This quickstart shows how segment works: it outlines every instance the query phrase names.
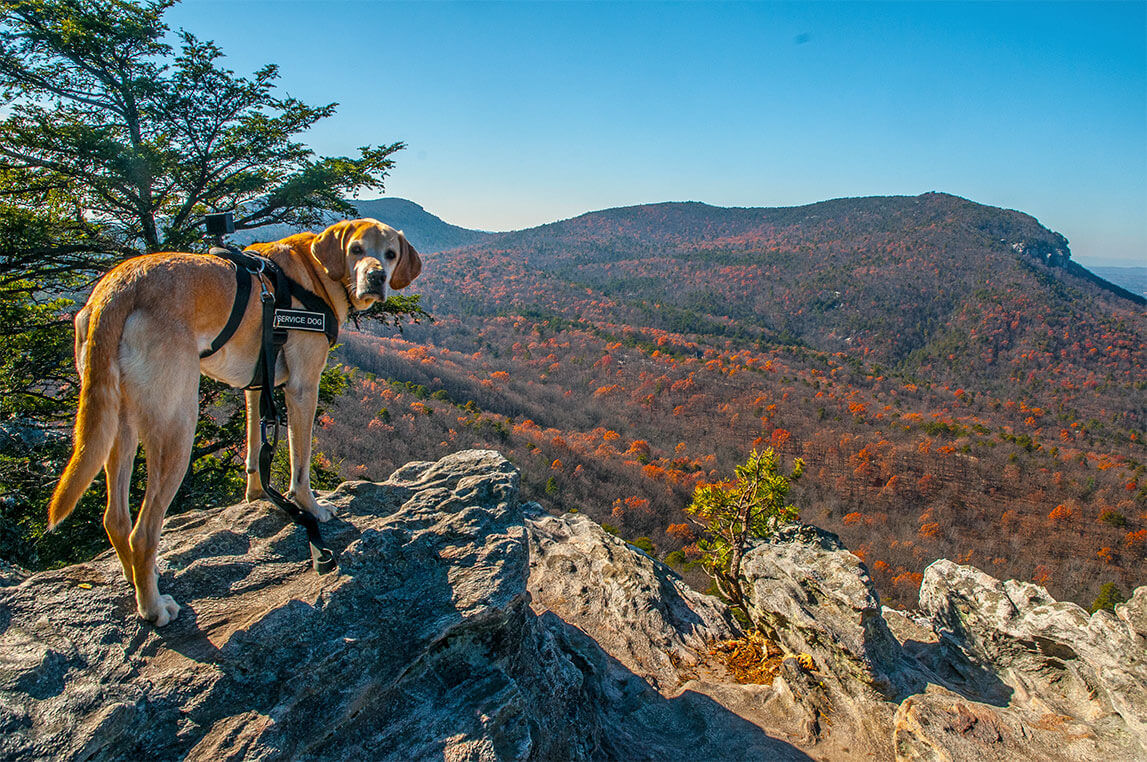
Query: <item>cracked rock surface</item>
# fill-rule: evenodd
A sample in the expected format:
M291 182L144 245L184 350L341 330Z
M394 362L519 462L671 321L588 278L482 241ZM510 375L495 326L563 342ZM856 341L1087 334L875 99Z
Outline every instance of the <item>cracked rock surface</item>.
M808 759L805 755L697 692L666 698L575 626L529 604L530 542L518 495L518 471L495 451L463 451L433 463L409 463L383 483L347 482L328 495L339 516L323 526L324 538L339 553L338 571L321 577L310 570L306 537L266 502L181 514L166 521L159 560L163 588L185 606L176 621L159 630L136 617L130 591L112 554L0 587L0 759L297 759L328 760L664 759L688 750L701 758ZM693 615L685 594L665 606L666 622L722 622L707 608ZM698 646L704 635L684 633L679 656ZM666 633L657 643L672 644L675 636Z
M1111 611L1091 615L1029 583L997 580L973 567L938 560L925 571L919 612L883 608L865 567L834 535L809 526L789 526L745 554L747 604L754 623L785 654L771 684L738 684L712 654L713 643L742 634L722 602L689 589L672 570L577 514L551 515L535 503L521 504L517 469L496 452L471 450L402 467L383 483L349 482L325 496L339 511L322 533L339 555L337 571L321 577L311 570L305 535L267 502L180 514L165 523L160 555L161 587L184 606L177 621L159 630L137 618L131 593L111 552L84 564L33 574L0 565L0 759L420 760L683 759L712 760L1147 760L1147 587Z

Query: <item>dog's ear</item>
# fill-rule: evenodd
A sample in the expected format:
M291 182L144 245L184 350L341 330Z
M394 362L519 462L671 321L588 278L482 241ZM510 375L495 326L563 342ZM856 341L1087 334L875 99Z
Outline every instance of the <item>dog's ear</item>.
M412 245L408 242L403 233L399 230L400 254L398 262L390 278L390 287L396 290L402 289L411 283L421 272L421 261L419 255Z
M311 254L323 268L327 275L334 281L340 281L346 276L346 257L345 248L346 240L354 228L349 221L342 221L329 227L316 237L311 244Z

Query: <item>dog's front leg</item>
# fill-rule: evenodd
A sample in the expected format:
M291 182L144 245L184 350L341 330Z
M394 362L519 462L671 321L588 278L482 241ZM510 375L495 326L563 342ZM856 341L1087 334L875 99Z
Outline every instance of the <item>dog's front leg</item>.
M245 391L247 430L247 444L246 461L247 483L245 496L246 502L267 498L258 471L258 458L261 445L260 428L260 414L259 409L261 393L258 389Z
M291 483L289 495L299 506L311 513L320 521L327 521L334 515L333 506L317 501L310 487L310 464L312 449L312 433L318 398L318 384L296 381L303 376L292 374L285 387L285 396L288 413L288 436L291 461Z

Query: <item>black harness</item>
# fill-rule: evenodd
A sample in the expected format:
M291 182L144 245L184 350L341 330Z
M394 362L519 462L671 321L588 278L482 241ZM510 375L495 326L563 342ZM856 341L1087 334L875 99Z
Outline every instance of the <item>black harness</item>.
M275 371L279 353L288 338L288 330L322 331L333 346L338 337L338 319L327 302L292 279L272 260L228 246L211 248L210 252L235 264L237 288L236 298L227 323L208 349L200 354L201 359L211 356L231 339L246 313L253 279L257 278L261 289L262 331L261 348L251 383L245 389L260 389L260 425L261 445L258 458L258 471L264 490L272 501L289 515L294 522L304 527L309 541L313 568L322 575L336 567L333 551L323 542L316 517L273 488L270 482L270 467L279 439L280 427L286 425L285 411L280 411L274 397ZM306 309L292 309L292 298L298 300Z
M202 360L215 353L231 339L244 317L251 289L252 278L260 278L264 296L267 292L265 279L273 279L274 328L282 331L279 347L286 341L286 329L318 331L325 333L331 346L336 343L339 331L338 318L326 301L291 278L273 260L228 246L211 248L208 253L229 260L236 268L237 288L236 297L227 323L208 349L199 354ZM246 388L260 388L259 376L261 366L257 364L254 379ZM298 300L306 309L291 309L291 298Z

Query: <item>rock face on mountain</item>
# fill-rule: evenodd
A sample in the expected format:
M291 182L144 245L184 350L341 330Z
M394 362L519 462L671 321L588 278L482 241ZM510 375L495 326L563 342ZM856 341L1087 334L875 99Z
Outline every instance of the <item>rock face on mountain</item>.
M792 689L791 715L805 715L809 735L798 744L803 748L841 750L841 744L899 760L1010 760L1147 759L1147 738L1142 731L1147 709L1147 588L1139 588L1129 602L1090 616L1074 603L1056 602L1038 585L1010 580L1003 583L975 568L940 559L926 569L920 595L921 611L910 614L881 607L864 565L831 534L810 526L790 526L754 548L744 560L753 621L769 630L787 650L808 652L816 666L815 688Z
M494 451L464 451L434 463L410 463L381 483L347 482L327 497L340 511L323 533L339 554L338 572L319 577L310 570L305 537L265 502L183 514L167 520L159 564L166 588L185 606L178 619L160 631L138 619L114 557L29 576L16 572L0 576L0 759L672 759L1147 759L1143 725L1147 589L1110 613L1089 616L1032 585L997 581L971 568L938 561L926 574L920 613L882 611L863 565L831 535L809 527L790 527L746 557L751 611L778 651L801 657L781 660L771 684L740 684L714 656L713 644L740 634L722 603L688 589L672 571L578 514L551 515L536 504L519 502L517 470Z
M890 698L900 692L904 665L900 647L881 614L881 607L876 591L860 559L846 550L835 535L808 525L789 525L747 554L742 567L749 584L749 612L754 622L763 627L790 652L815 654L819 670L836 675L846 683L856 682Z
M567 623L587 633L614 658L664 692L671 692L692 676L713 641L731 638L736 634L723 604L716 599L693 591L658 562L604 530L588 517L569 514L559 517L537 512L529 515L530 567L529 587L536 611L553 610Z
M1131 758L1147 754L1147 587L1139 587L1128 602L1117 606L1114 613L1102 609L1090 615L1074 603L1054 601L1042 586L1011 580L1001 582L975 568L941 560L927 568L920 592L920 603L945 648L999 681L997 696L981 690L988 703L1006 704L1007 710L990 713L988 725L1000 721L999 744L1031 749L1032 739L1049 741L1049 754L1081 758ZM959 725L961 716L975 721L988 707L976 708L969 702L944 700L947 709L940 716ZM951 732L933 722L925 735L932 746L944 746ZM969 694L972 682L964 680L962 687Z

